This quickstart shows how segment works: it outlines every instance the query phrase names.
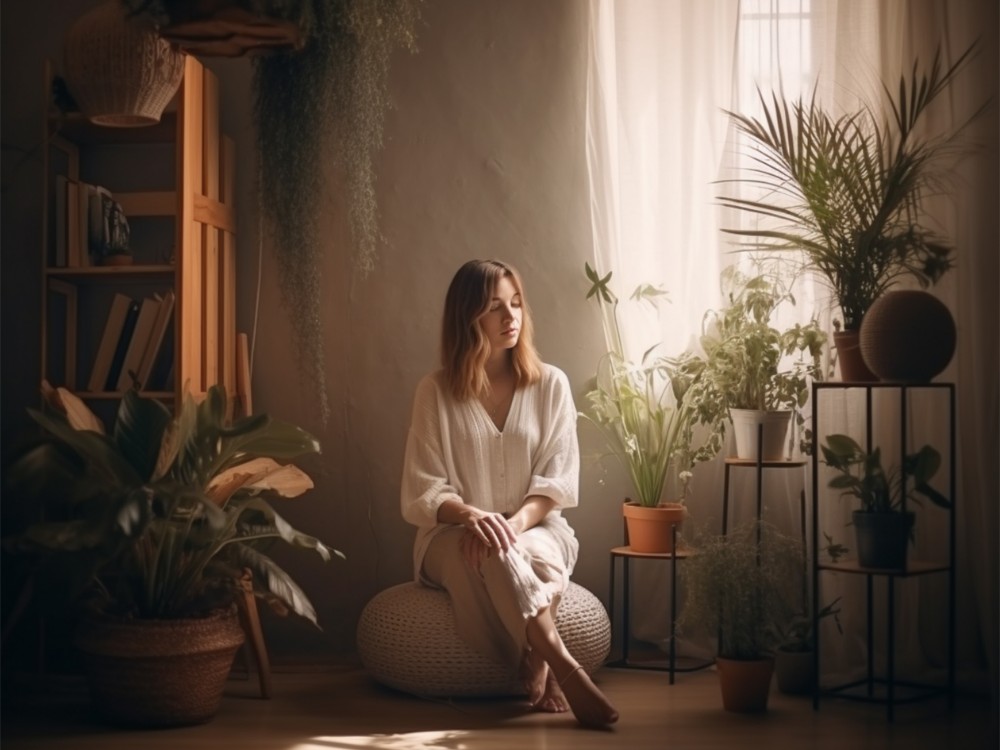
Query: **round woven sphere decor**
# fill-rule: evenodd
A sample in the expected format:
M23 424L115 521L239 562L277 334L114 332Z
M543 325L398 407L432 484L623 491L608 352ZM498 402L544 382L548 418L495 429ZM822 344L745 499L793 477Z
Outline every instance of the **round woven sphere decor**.
M236 652L245 640L236 607L201 618L166 620L151 620L96 617L83 621L75 642L83 655L93 703L98 712L115 724L145 728L179 726L205 723L217 713Z
M439 697L514 696L525 692L515 670L508 669L481 655L460 639L455 628L452 605L448 593L410 581L391 587L374 596L363 610L357 629L357 647L362 663L373 679L389 687L415 695ZM571 583L557 610L556 626L568 649L588 674L594 673L607 659L611 645L611 626L605 607L594 594L578 584Z
M119 0L111 0L82 15L68 31L64 44L65 77L68 88L83 113L95 124L111 127L131 127L153 125L159 122L163 111L178 89L184 71L184 54L158 35L152 21L139 16L127 17L124 3Z
M861 327L859 342L863 358L869 369L883 381L926 383L945 369L951 360L956 346L956 329L953 317L947 306L931 293L921 290L898 290L886 293L875 301L864 316Z

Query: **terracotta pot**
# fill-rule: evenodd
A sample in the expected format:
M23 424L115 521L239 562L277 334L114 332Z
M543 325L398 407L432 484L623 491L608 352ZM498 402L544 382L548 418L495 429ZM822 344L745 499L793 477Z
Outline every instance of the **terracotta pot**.
M859 331L838 331L833 334L842 381L847 382L875 382L879 379L866 365L862 355L859 340Z
M865 567L881 569L901 569L905 567L910 531L914 523L915 517L913 512L908 511L904 514L899 512L870 512L858 510L852 513L852 522L855 528L859 564Z
M767 658L752 660L737 660L718 657L716 663L720 681L724 709L733 712L762 712L767 710L771 679L774 669L774 658Z
M920 290L899 290L886 293L876 300L865 315L860 329L859 344L865 364L877 377L885 381L915 382L920 383L928 382L945 369L951 360L956 347L956 328L952 314L945 304L928 292Z
M673 549L672 527L676 525L679 531L685 515L685 507L678 503L662 503L658 506L648 507L629 501L623 505L623 514L625 518L629 545L635 552L652 553L671 553Z
M217 712L236 651L245 639L235 606L203 618L166 620L123 619L108 617L95 617L83 621L75 643L83 654L93 702L97 710L113 723L143 727L181 726L207 722Z
M792 695L804 695L812 692L814 688L815 676L815 651L792 651L778 650L775 659L775 675L779 689L784 693Z
M734 441L737 458L751 460L756 460L758 453L758 439L760 443L761 452L765 461L776 461L786 459L787 451L785 441L791 419L791 410L769 412L758 410L730 409L730 417L733 424ZM759 439L758 426L763 424L763 429Z

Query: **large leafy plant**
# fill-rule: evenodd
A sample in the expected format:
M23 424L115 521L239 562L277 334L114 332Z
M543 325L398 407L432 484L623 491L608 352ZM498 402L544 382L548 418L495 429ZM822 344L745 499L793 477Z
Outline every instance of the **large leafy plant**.
M910 73L902 75L895 89L882 83L880 101L862 104L859 110L836 116L822 107L813 96L789 101L777 93L757 92L763 113L759 118L730 111L731 120L746 138L751 165L737 182L752 187L754 194L722 196L722 205L750 214L759 224L725 231L741 237L745 249L803 252L805 265L827 281L842 312L845 330L857 331L869 306L902 276L914 276L923 287L937 282L953 265L952 250L922 222L921 198L942 192L944 176L953 168L959 127L953 132L928 135L924 125L928 108L944 94L969 58L972 47L945 69L938 51L929 69L922 68L916 59Z
M618 299L609 286L612 273L601 276L586 263L585 271L591 286L587 296L601 305L605 336L609 349L601 359L586 396L587 407L580 415L598 428L611 453L619 460L630 476L639 504L649 507L659 505L669 470L673 467L684 486L694 463L712 458L721 447L721 440L713 435L706 436L701 444L696 444L693 428L693 413L686 397L692 380L673 377L673 369L668 359L655 354L655 346L646 351L638 362L629 360L624 352L617 312ZM631 295L634 301L655 304L666 293L650 285L642 285Z
M784 302L794 304L794 297L783 287L779 278L764 272L751 277L744 275L733 265L723 272L722 280L727 303L719 310L709 310L704 317L700 352L689 352L671 361L678 378L690 378L691 384L687 397L699 421L710 425L714 432L724 434L729 409L747 409L769 411L788 409L793 411L800 426L804 423L803 408L808 399L810 381L822 378L821 358L826 336L815 320L781 329L773 322L777 311Z
M110 433L80 400L63 388L49 392L55 408L28 411L49 436L19 456L8 472L8 493L27 501L45 497L44 517L6 541L11 550L36 554L39 577L52 580L60 595L104 613L133 617L166 619L197 616L235 602L241 577L249 570L256 595L280 612L292 611L316 624L316 613L306 594L267 553L264 542L276 541L313 551L326 561L334 552L317 539L296 530L271 507L268 497L297 497L313 486L308 476L294 465L276 462L320 451L316 439L300 428L260 414L227 422L225 390L215 385L200 405L188 396L175 420L163 405L129 390L123 396Z
M940 467L941 459L939 452L929 445L925 445L915 452L905 456L901 467L883 468L879 446L868 452L853 438L844 434L831 434L821 447L825 463L838 472L828 483L829 488L841 490L841 497L853 497L859 499L863 512L901 512L904 496L919 504L922 497L943 508L951 508L951 501L930 484Z

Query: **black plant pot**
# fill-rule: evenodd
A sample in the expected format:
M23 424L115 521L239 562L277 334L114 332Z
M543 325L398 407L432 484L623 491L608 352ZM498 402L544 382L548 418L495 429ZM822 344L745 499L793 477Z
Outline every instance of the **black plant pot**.
M914 513L853 511L852 517L855 528L859 563L864 567L884 569L901 569L905 567L908 541L914 521Z

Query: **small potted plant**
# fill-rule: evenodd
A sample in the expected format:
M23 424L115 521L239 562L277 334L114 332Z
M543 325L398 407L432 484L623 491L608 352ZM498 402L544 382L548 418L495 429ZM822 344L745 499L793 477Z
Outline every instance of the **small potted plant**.
M696 463L713 457L721 447L721 435L708 433L696 446L693 434L695 415L685 397L694 379L675 377L668 359L655 354L655 346L647 350L639 362L630 361L624 354L617 314L618 299L609 287L611 272L602 277L586 263L585 272L592 285L587 296L601 304L606 340L610 348L602 359L586 394L587 408L579 414L599 430L611 453L619 460L631 479L637 497L623 504L630 545L638 552L669 552L673 549L671 528L681 524L686 514L684 495L668 500L664 498L664 487L672 471L685 495L691 477L690 468ZM653 304L666 293L646 284L638 288L631 298Z
M787 457L785 439L793 413L799 428L805 422L802 410L809 396L810 380L822 378L821 357L826 337L815 320L780 330L772 321L780 304L795 301L776 276L763 272L749 278L732 266L724 270L722 280L727 302L721 310L709 310L705 315L699 353L688 352L671 362L675 370L692 379L688 398L705 411L698 415L700 421L709 423L714 432L724 433L727 420L733 423L736 454L740 459L756 459L758 454L758 425L763 425L761 448L763 460L780 460ZM803 451L810 451L808 440L803 445Z
M792 695L799 695L811 692L815 684L816 629L825 618L832 618L839 633L843 632L839 618L840 608L837 606L841 597L837 598L820 609L814 616L807 611L796 612L787 622L780 626L778 631L779 643L775 655L775 673L779 689L784 693Z
M694 552L681 570L681 582L688 593L677 624L686 631L704 627L718 635L718 655L716 661L725 710L738 712L766 710L770 683L774 668L774 654L781 641L779 634L781 625L788 622L798 609L802 571L802 549L800 543L766 522L753 521L739 525L727 534L696 539L693 544Z
M217 710L236 649L244 640L237 609L248 588L280 613L293 612L316 624L316 614L306 594L261 545L274 541L313 551L326 561L335 552L315 538L296 530L267 503L267 497L296 497L314 486L308 476L292 464L277 462L319 451L318 442L304 430L261 414L228 421L224 389L214 385L199 405L188 395L175 419L163 405L130 389L123 395L110 433L82 401L65 389L46 390L52 409L28 411L48 436L16 458L6 473L8 496L38 506L43 516L4 541L11 552L32 555L35 591L53 594L80 619L75 642L84 656L96 708L115 722L144 726L182 725L207 721Z
M905 498L919 505L922 497L942 508L949 509L952 502L930 484L941 464L940 453L928 444L905 456L901 467L883 468L880 447L868 452L849 435L832 433L821 447L825 464L836 470L837 474L829 480L828 487L841 490L841 497L853 497L859 499L862 507L852 512L852 522L855 528L858 559L862 566L885 569L901 569L905 568L907 543L912 534L915 515L903 506Z

